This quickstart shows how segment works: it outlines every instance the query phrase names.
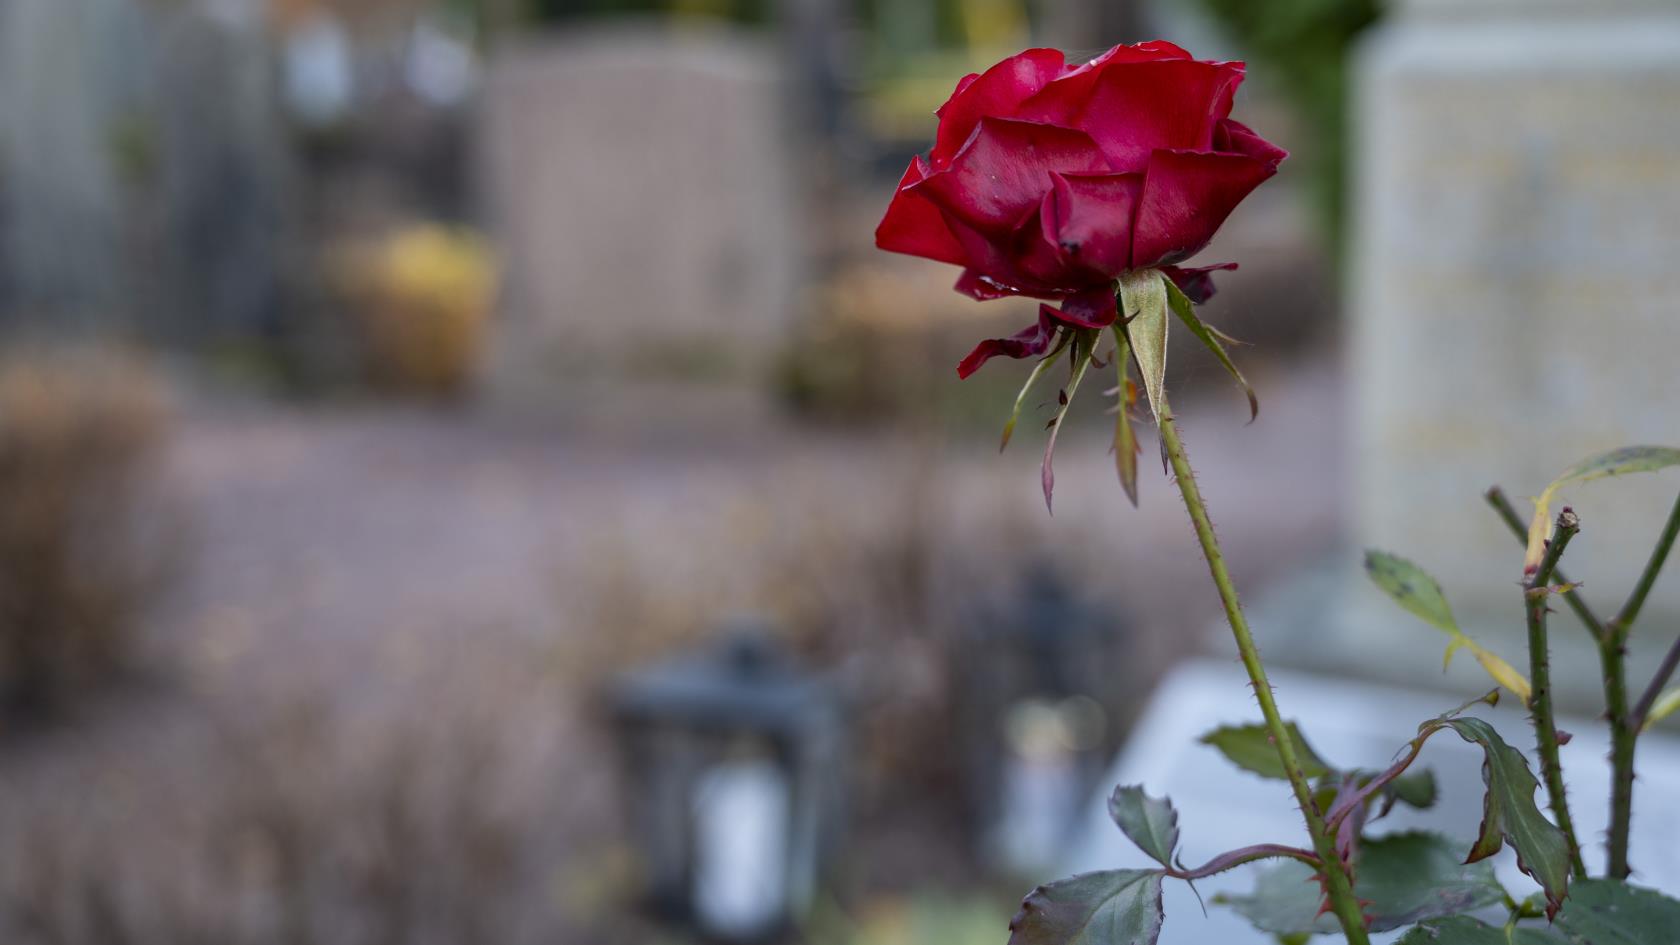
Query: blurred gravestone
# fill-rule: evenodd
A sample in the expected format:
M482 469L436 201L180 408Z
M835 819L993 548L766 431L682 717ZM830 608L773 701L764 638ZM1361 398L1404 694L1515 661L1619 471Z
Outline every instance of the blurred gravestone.
M484 190L508 268L508 291L490 383L498 392L517 397L584 376L630 370L681 377L750 377L762 371L784 336L793 308L802 262L788 137L773 45L730 32L618 27L570 33L539 45L510 51L492 63L484 92Z
M1680 373L1675 354L1680 338L1672 276L1680 248L1680 10L1665 0L1409 0L1376 32L1356 63L1357 212L1351 307L1355 540L1412 557L1440 578L1467 628L1486 634L1512 657L1520 655L1519 548L1480 499L1487 486L1502 483L1519 504L1578 458L1633 442L1680 444ZM1583 515L1584 531L1570 548L1567 570L1607 614L1627 595L1680 483L1678 473L1591 484L1565 493ZM1425 628L1347 575L1350 606L1330 636L1304 640L1298 651L1315 661L1382 673L1436 673L1415 651ZM1595 658L1563 658L1560 689L1583 696L1597 691ZM1647 608L1643 625L1659 628L1680 614L1680 578L1672 575ZM1571 628L1552 635L1565 649L1585 639ZM1634 636L1635 649L1667 642L1650 632Z

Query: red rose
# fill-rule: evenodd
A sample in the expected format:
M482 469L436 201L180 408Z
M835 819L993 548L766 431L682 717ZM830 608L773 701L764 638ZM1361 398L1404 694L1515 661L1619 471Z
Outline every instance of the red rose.
M1068 66L1058 50L1031 49L961 81L940 110L936 140L928 156L913 158L875 235L878 247L964 266L955 288L980 300L1019 295L1060 302L1041 306L1039 323L1010 338L983 342L958 368L964 378L996 354L1020 358L1045 354L1059 327L1105 328L1116 320L1115 282L1123 272L1159 267L1197 302L1213 292L1207 271L1234 265L1179 270L1176 265L1204 248L1236 205L1274 172L1286 153L1228 117L1245 69L1241 62L1200 62L1173 44L1159 41L1115 48L1087 63Z

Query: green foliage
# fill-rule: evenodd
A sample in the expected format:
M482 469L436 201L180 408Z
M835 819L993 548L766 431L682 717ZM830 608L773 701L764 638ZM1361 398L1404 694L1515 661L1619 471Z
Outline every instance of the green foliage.
M1283 780L1287 777L1264 725L1257 724L1221 727L1203 735L1200 741L1217 749L1232 763L1243 769L1267 778ZM1330 773L1331 767L1319 757L1305 740L1295 723L1287 722L1286 727L1305 777L1318 778Z
M1629 446L1594 455L1577 463L1550 483L1535 501L1535 511L1529 530L1528 548L1525 558L1525 574L1531 573L1539 566L1551 525L1550 504L1557 491L1565 486L1624 474L1656 471L1680 464L1680 449L1654 446Z
M1507 840L1516 851L1519 868L1539 882L1553 910L1559 906L1567 892L1570 864L1569 841L1562 831L1548 820L1535 803L1534 795L1539 786L1522 753L1508 745L1487 722L1474 718L1449 718L1427 723L1419 738L1448 727L1466 741L1484 748L1483 777L1488 790L1484 798L1484 817L1475 843L1466 859L1472 863L1494 855Z
M1551 930L1541 927L1508 929L1488 925L1478 920L1463 916L1454 916L1427 921L1416 926L1399 939L1396 945L1565 945L1566 940Z
M1170 867L1179 841L1178 816L1169 799L1149 797L1140 786L1118 786L1108 801L1110 815L1126 836L1140 849L1165 867Z
M1577 945L1667 945L1674 942L1680 933L1680 902L1653 891L1615 880L1586 880L1577 884L1565 909L1557 918L1557 925Z
M1158 426L1165 411L1164 381L1168 336L1166 279L1159 271L1150 269L1123 274L1120 283L1120 313L1125 322L1125 331L1141 374L1150 407Z
M1427 833L1404 833L1367 841L1360 850L1354 893L1365 903L1371 931L1388 931L1426 919L1470 911L1503 901L1504 894L1489 863L1460 863L1456 844L1444 837ZM1216 900L1235 909L1261 930L1281 935L1336 932L1335 918L1320 911L1323 894L1310 866L1292 861L1268 867L1258 873L1253 893L1246 896L1224 896Z
M1155 870L1116 870L1084 874L1038 887L1023 900L1020 911L1011 922L1009 945L1153 945L1157 940L1164 916L1161 904L1162 871Z
M1375 585L1403 608L1448 634L1450 639L1443 661L1443 669L1460 648L1470 651L1490 677L1527 703L1531 697L1532 689L1526 677L1499 656L1483 648L1460 629L1437 581L1414 563L1395 555L1369 549L1365 556L1365 568L1368 576Z
M1257 396L1253 388L1232 360L1219 339L1197 315L1193 303L1170 279L1161 279L1165 286L1168 302L1173 312L1214 355L1225 369L1244 390L1251 410L1251 421L1257 417L1259 408Z

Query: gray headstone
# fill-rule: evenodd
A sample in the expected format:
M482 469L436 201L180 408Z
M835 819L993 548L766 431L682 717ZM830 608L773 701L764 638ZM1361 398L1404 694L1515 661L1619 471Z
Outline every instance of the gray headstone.
M569 34L503 54L491 64L483 94L482 171L494 232L507 263L507 289L490 384L503 392L545 388L582 375L644 370L749 376L763 369L782 340L794 305L801 261L792 163L773 44L730 32L618 28Z
M1518 505L1578 459L1605 449L1637 443L1680 444L1680 324L1671 287L1680 243L1680 12L1673 4L1627 0L1612 3L1413 0L1363 48L1357 64L1357 216L1351 306L1355 540L1413 558L1440 578L1462 620L1521 665L1520 550L1480 499L1487 486L1502 483ZM1569 550L1567 571L1608 616L1630 589L1680 485L1680 471L1590 484L1564 493L1582 515L1585 529ZM1373 594L1350 572L1349 610L1317 647L1322 661L1371 668L1415 665L1422 626ZM1647 607L1646 625L1672 627L1680 611L1680 578L1672 575ZM1584 655L1561 662L1562 686L1584 694L1597 689L1597 661ZM1566 648L1583 636L1567 625L1552 634ZM1650 632L1635 635L1635 649L1668 642Z

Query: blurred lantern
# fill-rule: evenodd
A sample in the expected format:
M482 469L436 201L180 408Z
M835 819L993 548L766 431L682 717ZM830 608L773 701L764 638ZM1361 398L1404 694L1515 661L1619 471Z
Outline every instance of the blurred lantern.
M700 656L626 674L611 689L611 710L624 761L626 812L644 871L648 904L668 917L692 922L708 936L729 941L752 941L772 937L809 908L825 856L837 831L841 799L843 730L839 703L828 684L790 668L771 644L761 624L743 621L725 627L720 646Z
M1124 635L1115 619L1071 594L1062 578L1046 565L1029 571L1019 599L993 619L979 622L972 644L962 650L964 729L968 769L987 852L1006 870L1030 872L1051 868L1085 797L1104 768L1112 741L1111 707L1098 699L1125 689L1128 662Z

